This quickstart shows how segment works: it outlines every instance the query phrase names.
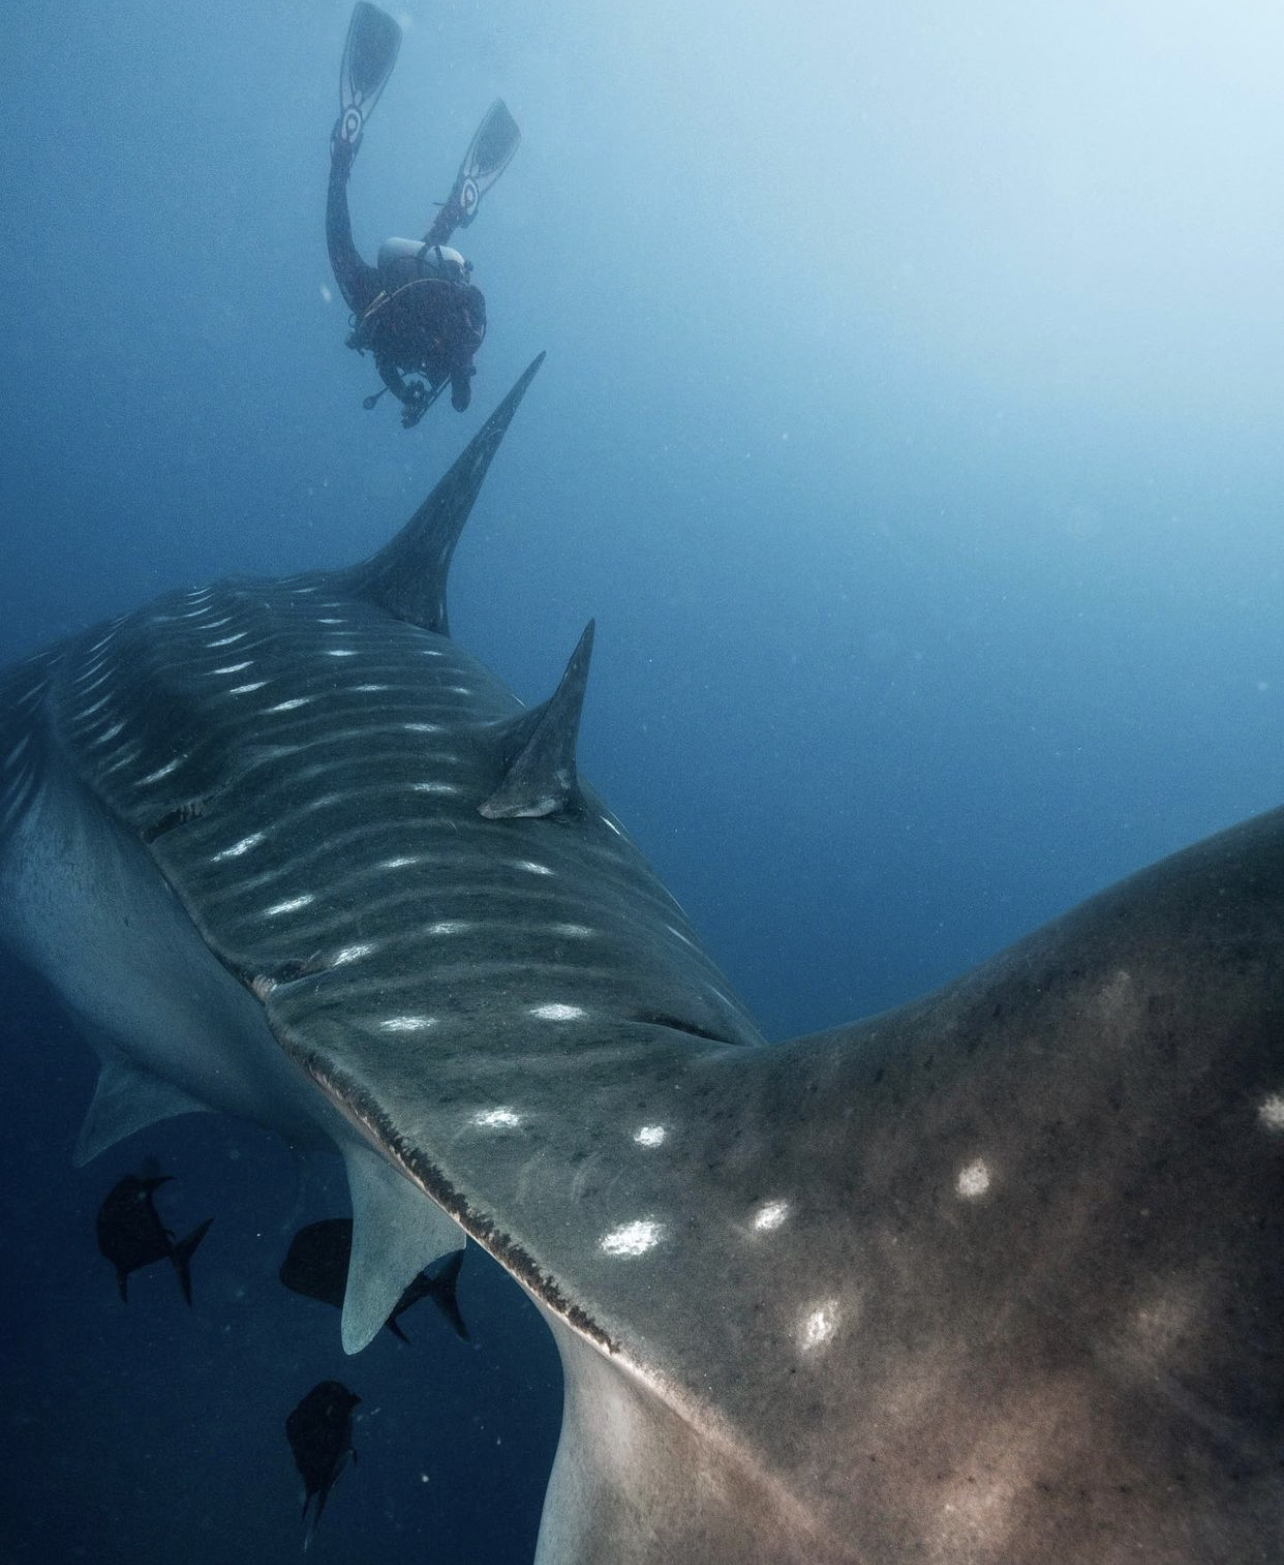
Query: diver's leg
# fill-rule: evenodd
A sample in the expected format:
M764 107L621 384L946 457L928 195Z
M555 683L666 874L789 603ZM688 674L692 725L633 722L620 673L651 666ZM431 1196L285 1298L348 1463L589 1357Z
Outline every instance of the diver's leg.
M468 366L454 369L451 376L452 406L458 412L466 411L471 402L471 380L476 368L470 364Z
M428 245L448 243L455 229L469 226L475 215L481 198L499 177L516 151L520 138L520 131L502 100L496 100L481 122L465 155L447 200L438 211L426 237Z
M362 259L354 244L347 198L347 183L358 143L344 139L339 125L331 138L331 160L326 217L326 237L330 261L336 282L349 308L357 315L363 314L380 290L377 271Z
M456 194L453 190L451 194L438 210L424 241L427 246L448 244L457 227L461 226L463 214Z

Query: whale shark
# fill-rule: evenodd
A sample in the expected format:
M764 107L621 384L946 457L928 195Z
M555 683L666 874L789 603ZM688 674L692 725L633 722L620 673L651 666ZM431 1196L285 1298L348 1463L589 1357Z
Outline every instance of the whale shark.
M450 560L489 467L539 364L536 359L401 531L373 557L348 568L176 591L40 652L0 676L0 939L51 983L97 1055L101 1070L75 1153L81 1162L169 1115L214 1110L253 1120L296 1146L337 1150L347 1170L355 1225L341 1340L354 1353L375 1337L412 1276L471 1236L528 1292L554 1335L564 1367L564 1417L537 1544L537 1565L1192 1565L1279 1560L1284 1523L1284 810L1234 828L1135 875L935 993L886 1014L785 1042L767 1042L622 824L578 771L575 745L593 646L591 622L549 698L528 708L451 635L445 597Z

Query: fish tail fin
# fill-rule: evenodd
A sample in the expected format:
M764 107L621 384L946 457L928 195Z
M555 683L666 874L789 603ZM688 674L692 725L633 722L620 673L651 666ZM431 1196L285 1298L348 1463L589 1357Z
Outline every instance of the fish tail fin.
M322 1514L330 1491L346 1464L350 1453L346 1453L336 1466L336 1470L326 1483L310 1497L315 1501L309 1517L305 1506L305 1528L303 1544L304 1553L308 1551Z
M452 1254L431 1280L431 1295L435 1304L449 1322L458 1337L465 1342L470 1340L469 1332L457 1300L456 1287L461 1267L467 1250L462 1247Z
M192 1257L212 1223L213 1219L207 1219L172 1248L171 1259L178 1275L184 1298L189 1306L193 1303L190 1271L190 1262Z

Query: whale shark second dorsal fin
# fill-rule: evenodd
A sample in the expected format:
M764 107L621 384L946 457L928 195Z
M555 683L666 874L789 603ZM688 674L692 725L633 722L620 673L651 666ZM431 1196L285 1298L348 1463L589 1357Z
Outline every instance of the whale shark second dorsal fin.
M506 754L503 779L478 810L487 819L538 818L575 811L581 805L575 751L594 637L594 621L589 621L553 695L537 708L504 725Z
M542 352L531 364L401 531L378 553L341 576L345 587L357 596L375 603L397 618L442 635L449 634L445 591L451 558L491 462L527 388L545 358Z

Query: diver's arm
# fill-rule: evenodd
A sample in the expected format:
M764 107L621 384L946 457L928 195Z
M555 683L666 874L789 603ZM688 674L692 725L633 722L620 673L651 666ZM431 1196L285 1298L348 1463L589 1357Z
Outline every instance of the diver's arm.
M337 125L331 139L331 161L326 216L326 237L330 261L336 282L349 308L358 316L366 310L379 291L377 272L362 259L354 244L347 198L347 182L356 153L356 143L344 140Z
M376 366L385 386L403 404L402 423L408 429L418 422L428 405L426 390L420 381L406 381L394 363L376 354Z
M407 403L415 400L414 393L394 363L376 354L376 366L385 386L400 402Z
M457 294L454 362L451 372L452 405L458 413L467 410L471 399L471 379L476 373L473 356L484 340L486 328L486 309L484 296L476 286L468 285Z

